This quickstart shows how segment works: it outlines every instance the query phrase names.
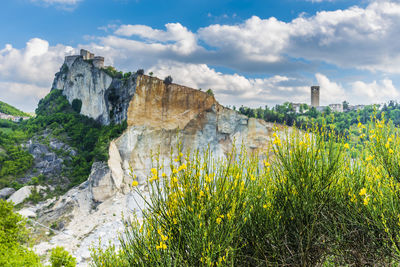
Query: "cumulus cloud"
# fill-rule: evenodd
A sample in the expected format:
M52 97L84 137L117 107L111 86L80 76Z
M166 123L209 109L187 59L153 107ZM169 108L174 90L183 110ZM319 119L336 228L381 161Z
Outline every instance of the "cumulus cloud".
M71 47L62 45L50 46L47 41L37 38L33 38L27 42L25 48L21 49L14 48L8 43L4 48L0 50L0 99L4 101L8 101L25 110L30 111L34 110L38 100L45 95L45 92L49 92L54 75L59 69L64 59L65 55L73 53L74 49Z
M373 103L382 103L387 102L390 100L399 99L400 93L395 87L390 79L384 79L380 82L374 81L371 83L367 83L360 81L353 82L351 85L352 87L352 92L354 99L358 104L362 104L366 102L371 102L373 99Z
M328 77L318 72L315 76L318 83L320 87L320 97L321 105L326 105L334 103L341 103L345 100L348 99L348 95L346 93L344 88L339 84L335 82L331 81L330 81Z
M0 52L0 81L6 81L19 82L23 83L34 84L42 87L51 85L53 75L60 67L64 59L64 56L73 53L74 49L71 47L62 45L50 46L47 41L37 38L33 38L26 43L26 47L22 49L17 49L8 44Z
M321 11L310 17L302 15L288 22L281 21L273 17L264 19L254 16L239 24L232 25L216 24L201 28L194 33L179 23L169 23L165 25L165 29L157 29L144 25L122 25L115 30L113 35L100 38L100 45L114 49L125 49L130 52L143 52L150 61L154 58L190 63L224 66L238 71L275 74L314 69L318 62L326 62L340 67L353 68L371 71L382 71L392 73L400 73L400 46L395 45L400 32L400 3L388 1L374 1L364 8L355 6L344 10L328 11Z

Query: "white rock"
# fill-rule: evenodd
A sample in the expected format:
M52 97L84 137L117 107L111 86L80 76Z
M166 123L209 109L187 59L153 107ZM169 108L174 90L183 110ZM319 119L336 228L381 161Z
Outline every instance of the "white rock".
M31 209L29 208L25 208L27 209L23 209L17 212L18 213L23 216L29 218L34 218L36 217L36 213Z
M27 198L29 197L34 187L32 186L24 186L18 190L13 194L9 197L7 201L11 202L11 201L15 204L13 205L17 205L21 203Z

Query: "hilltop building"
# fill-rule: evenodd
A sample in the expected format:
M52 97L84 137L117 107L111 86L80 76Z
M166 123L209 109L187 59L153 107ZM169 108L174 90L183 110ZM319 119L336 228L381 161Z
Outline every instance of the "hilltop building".
M320 90L320 86L311 86L311 106L316 108L317 107L319 106Z
M343 112L343 105L341 104L330 104L329 106L332 112Z
M103 68L104 66L104 57L99 56L95 56L94 54L87 50L83 49L80 50L80 55L76 55L68 56L65 57L65 63L68 68L70 68L77 58L81 57L84 60L88 60L92 61L94 66L98 68Z

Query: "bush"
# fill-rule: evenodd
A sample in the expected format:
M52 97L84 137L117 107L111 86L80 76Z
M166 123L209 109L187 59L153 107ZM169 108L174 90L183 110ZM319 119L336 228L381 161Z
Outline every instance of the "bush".
M138 69L136 72L136 74L140 75L144 75L144 70L142 69Z
M72 267L76 266L76 259L73 257L62 247L57 246L56 248L52 249L50 257L51 266L54 267Z
M75 112L80 113L82 106L82 101L79 99L74 99L71 104L72 108Z
M164 83L167 85L173 84L172 83L173 80L171 76L167 76L166 78L165 76Z
M4 200L0 200L0 266L5 266L9 267L18 266L41 266L39 257L25 246L28 239L28 232L25 226L26 222L21 215L14 213L13 208L13 204Z
M208 95L213 96L214 96L214 93L212 89L208 89L206 92Z

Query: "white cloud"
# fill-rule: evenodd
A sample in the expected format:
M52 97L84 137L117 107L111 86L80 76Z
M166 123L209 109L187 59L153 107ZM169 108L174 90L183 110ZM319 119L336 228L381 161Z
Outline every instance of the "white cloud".
M73 52L73 48L68 46L58 45L51 47L47 41L37 38L33 38L27 42L26 47L22 49L17 49L8 44L0 51L0 100L8 102L27 111L34 111L38 100L50 91L51 85L55 74L59 69L64 59L64 56Z
M33 38L26 43L26 47L22 49L13 48L11 44L7 44L4 49L0 50L0 80L3 81L17 82L33 84L40 86L47 86L51 85L54 73L59 69L64 59L65 55L70 54L74 51L72 47L62 45L50 46L47 41L37 38Z
M391 80L387 79L383 79L381 82L374 81L371 83L367 83L360 81L356 81L351 84L353 93L354 99L358 104L369 103L380 103L387 102L390 100L394 100L399 98L400 92L396 89Z
M315 76L317 80L320 87L320 101L321 101L320 105L326 105L334 103L341 103L345 100L348 99L344 88L339 84L335 82L330 81L327 76L324 75L318 72Z
M33 112L35 109L39 100L45 96L50 91L48 87L40 87L33 84L20 83L12 82L0 82L0 100L12 105L24 111Z

